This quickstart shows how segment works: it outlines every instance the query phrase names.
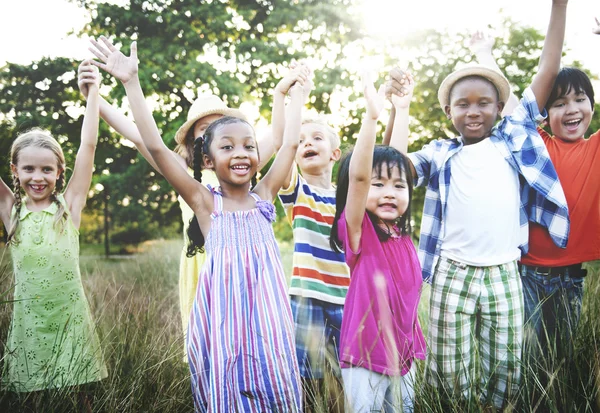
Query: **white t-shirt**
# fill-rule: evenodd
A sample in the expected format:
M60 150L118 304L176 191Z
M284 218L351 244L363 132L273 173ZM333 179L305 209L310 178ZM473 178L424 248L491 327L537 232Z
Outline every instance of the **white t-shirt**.
M445 230L441 250L441 255L456 261L475 266L486 266L499 265L520 258L519 241L520 185L517 171L507 162L488 138L478 143L464 146L451 160L451 178L449 187L448 200L445 212Z

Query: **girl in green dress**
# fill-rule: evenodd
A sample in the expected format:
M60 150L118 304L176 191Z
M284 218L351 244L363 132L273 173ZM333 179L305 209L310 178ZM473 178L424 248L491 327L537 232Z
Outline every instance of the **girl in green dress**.
M13 177L13 191L0 179L0 217L7 231L15 278L13 315L4 353L4 369L3 380L9 389L19 392L28 392L77 385L102 380L107 374L98 339L82 285L79 266L79 230L81 215L91 183L99 122L98 96L99 74L91 71L86 80L89 92L81 135L81 145L78 151L72 176L65 189L65 159L59 143L45 130L36 129L18 136L11 147L11 166Z

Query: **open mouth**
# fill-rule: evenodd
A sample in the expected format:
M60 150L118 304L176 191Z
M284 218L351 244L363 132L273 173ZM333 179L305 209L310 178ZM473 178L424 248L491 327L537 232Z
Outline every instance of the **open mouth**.
M318 155L318 153L312 150L309 150L304 153L303 158L306 159L314 157Z
M380 208L384 209L388 209L395 210L397 209L397 205L393 203L383 203L385 204L380 204Z
M38 185L30 184L29 187L35 192L43 192L46 188L48 186L44 185Z
M250 165L246 164L235 164L237 165L232 165L230 168L237 174L243 175L249 172L250 168Z
M579 119L575 119L567 121L566 120L563 124L567 129L568 130L573 131L571 130L576 130L580 124L582 120L580 117Z
M466 124L466 127L473 130L478 129L484 124L482 123L469 123L471 124Z

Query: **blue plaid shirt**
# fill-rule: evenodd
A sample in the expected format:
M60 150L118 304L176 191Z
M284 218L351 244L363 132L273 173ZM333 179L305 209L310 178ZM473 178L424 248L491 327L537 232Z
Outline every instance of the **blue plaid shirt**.
M528 220L537 223L548 229L551 238L558 247L565 248L567 243L569 231L569 220L567 202L556 172L544 143L535 126L545 118L545 110L543 115L539 113L538 106L532 90L527 88L520 103L511 115L506 117L493 128L490 138L509 164L519 173L520 183L520 249L524 255L528 250ZM421 228L419 248L419 256L422 266L424 280L432 283L435 266L438 260L445 231L444 218L447 205L451 173L451 158L463 148L462 138L433 141L425 146L421 150L408 155L416 170L415 186L427 185Z

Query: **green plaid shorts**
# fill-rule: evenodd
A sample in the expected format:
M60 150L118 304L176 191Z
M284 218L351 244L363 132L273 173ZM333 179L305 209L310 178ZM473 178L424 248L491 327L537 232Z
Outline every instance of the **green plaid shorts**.
M475 267L441 257L436 268L430 302L430 319L428 339L429 352L426 363L426 379L428 384L443 390L446 397L470 399L472 389L478 388L474 385L479 377L478 391L482 402L500 409L509 401L513 403L518 395L521 372L521 353L523 334L523 292L516 261L489 267Z

